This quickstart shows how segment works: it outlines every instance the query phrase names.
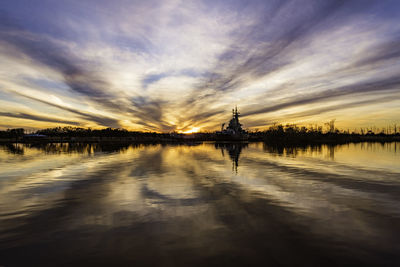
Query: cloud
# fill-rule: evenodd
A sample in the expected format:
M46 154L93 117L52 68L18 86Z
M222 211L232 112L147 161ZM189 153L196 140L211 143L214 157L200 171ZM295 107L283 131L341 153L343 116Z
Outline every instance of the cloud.
M344 1L294 1L283 1L275 4L267 10L268 14L264 15L260 14L263 10L250 10L255 13L256 20L249 26L232 34L232 46L221 55L215 69L207 79L204 87L211 88L216 91L227 91L235 89L270 73L281 69L292 62L290 55L303 47L306 41L315 36L320 32L329 30L337 25L335 22L342 20L340 24L349 18L345 15L339 13L347 8L354 8L354 4ZM362 5L367 6L366 1ZM338 13L339 17L335 17ZM298 9L302 6L301 10Z
M297 60L307 59L312 56L309 51L304 50L315 40L321 37L325 38L327 32L334 31L344 27L351 27L357 17L370 9L373 2L345 1L306 1L281 1L263 9L256 5L250 11L255 19L250 25L233 33L231 47L220 56L218 62L192 96L185 104L194 107L203 107L207 103L219 102L225 97L240 91L261 79L285 72L294 66L303 64ZM299 96L295 91L303 86L293 77L288 77L286 83L290 83L292 95L289 99L280 99L278 104L253 111L245 111L246 115L260 114L295 106L326 101L334 97L344 96L358 92L367 94L371 91L373 86L386 86L386 82L391 84L394 77L384 81L360 81L346 87L330 88L326 91L304 93ZM375 44L362 53L356 62L346 59L341 63L349 66L344 69L336 69L324 75L327 80L333 80L339 73L349 76L353 75L354 69L372 67L378 63L387 60L393 60L398 56L397 37L393 36L387 44ZM265 88L266 93L276 98L283 93L285 86L275 88ZM309 83L320 82L321 77L314 77L312 72L306 73L302 79ZM363 34L367 34L361 25L360 27L359 40L363 42ZM317 47L318 50L327 50L340 44L332 43L330 47ZM263 102L259 102L255 106L261 106ZM232 104L240 103L240 99ZM342 49L357 49L352 47ZM259 15L266 11L266 15ZM309 60L320 60L319 58ZM302 6L301 10L297 9Z
M87 96L93 99L104 100L111 96L104 91L107 87L107 83L92 72L84 68L85 62L75 57L67 48L63 47L50 38L26 31L17 26L10 23L5 19L0 17L1 24L0 31L1 42L6 45L10 45L20 53L32 59L34 63L43 65L61 74L66 84L74 91L82 95Z
M398 32L397 35L394 35L391 40L381 43L371 48L369 52L364 54L361 58L354 63L353 67L362 67L366 66L371 67L384 63L388 61L394 61L399 60L400 56L400 32Z
M41 64L48 68L61 74L64 82L71 90L86 98L91 102L99 106L115 112L124 112L128 114L134 114L140 118L146 119L145 114L150 114L158 120L161 116L160 106L154 102L149 103L141 101L143 106L133 105L139 107L135 111L132 106L124 106L124 100L128 98L123 92L118 96L114 94L109 90L111 86L105 79L89 68L96 69L90 63L78 58L66 48L62 46L50 38L25 31L0 17L0 21L4 22L0 28L1 43L12 46L18 52L32 59L34 64ZM66 108L35 98L31 98L46 104L58 107L69 111L79 115L86 119L106 126L115 127L121 126L117 120L100 116L91 115L83 112ZM159 114L157 118L155 113Z
M327 106L340 108L339 101L344 105L356 104L376 94L378 99L396 95L399 87L400 28L396 22L400 9L399 4L370 1L307 1L303 0L279 1L175 1L121 1L112 5L106 1L94 2L41 3L18 9L11 3L3 6L3 11L0 15L0 75L0 89L36 101L31 108L41 114L48 112L48 106L72 113L77 123L91 123L99 126L122 127L139 130L168 131L197 127L212 130L230 117L230 108L237 105L249 123L264 117L266 122L274 111L278 120L284 120L292 116L309 116L310 106L315 110L326 110ZM66 102L64 106L42 96L49 93ZM12 113L16 116L27 115L23 110L14 111L6 109L5 113ZM2 102L10 103L15 100L8 96ZM350 121L351 117L343 113L343 119Z
M302 105L315 103L320 102L322 103L334 98L343 97L348 97L355 94L376 92L390 90L397 91L400 86L400 76L394 76L382 80L356 84L339 88L334 88L330 90L319 92L312 93L301 96L292 97L276 105L271 106L247 112L242 116L249 116L259 114L272 112L280 110L291 107Z
M371 99L351 101L350 103L337 104L326 106L320 106L316 108L311 108L307 110L299 112L294 112L285 114L285 121L302 120L309 119L310 117L321 116L322 114L353 109L356 111L362 107L374 105L379 104L393 102L397 100L391 96L387 96L383 97L379 97ZM272 124L278 122L280 118L275 116L269 117L265 119L252 120L250 115L248 119L247 127L260 127ZM347 114L354 114L354 112L350 113L347 110ZM350 127L354 127L353 123ZM320 121L319 123L324 123Z
M18 92L14 92L15 94L35 101L66 111L78 115L82 118L86 120L91 122L95 122L102 126L112 127L114 128L118 128L121 126L119 122L119 120L103 116L91 114L90 113L81 111L68 107L57 104L44 100L26 95L23 94Z
M26 119L36 121L48 122L53 123L57 123L73 125L79 126L81 124L78 122L65 120L59 119L43 116L30 114L24 113L19 113L21 112L16 113L4 112L0 112L0 116L7 117L17 118L22 119Z

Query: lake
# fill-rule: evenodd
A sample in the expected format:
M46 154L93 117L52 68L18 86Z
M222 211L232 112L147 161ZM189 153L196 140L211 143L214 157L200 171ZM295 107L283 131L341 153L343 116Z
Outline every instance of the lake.
M241 144L211 143L176 145L161 144L149 145L51 144L31 145L17 144L0 146L0 266L72 266L76 265L183 266L221 266L228 265L257 266L296 265L317 266L354 264L400 266L400 143L387 143L366 143L296 147L273 146L260 143Z

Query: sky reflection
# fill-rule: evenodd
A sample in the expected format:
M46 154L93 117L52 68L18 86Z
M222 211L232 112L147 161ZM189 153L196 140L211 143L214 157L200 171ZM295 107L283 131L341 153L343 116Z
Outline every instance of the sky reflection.
M14 257L26 249L35 251L46 246L47 256L40 254L28 254L25 259L37 263L43 263L54 257L67 258L70 264L86 261L94 263L112 259L118 263L142 262L148 264L166 263L171 265L189 263L200 264L205 261L221 265L222 258L235 254L241 263L257 263L275 255L270 261L281 264L297 262L316 264L323 260L335 258L339 262L362 263L395 263L399 261L398 222L400 218L399 180L400 168L395 164L399 159L398 143L379 143L308 147L269 147L261 143L245 144L204 144L194 145L137 145L109 148L98 145L50 144L34 147L19 145L19 149L1 146L0 155L0 201L0 254L6 263L16 262ZM379 154L385 161L372 160L362 164L364 158ZM283 256L287 251L293 256L289 259ZM55 244L63 249L59 250L50 249ZM114 249L105 246L110 241ZM361 158L351 157L356 152ZM236 260L228 257L227 262Z

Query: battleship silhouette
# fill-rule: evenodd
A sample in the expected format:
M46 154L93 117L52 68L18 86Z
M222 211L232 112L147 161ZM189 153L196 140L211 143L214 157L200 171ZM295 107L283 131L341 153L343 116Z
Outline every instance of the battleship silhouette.
M232 109L232 118L229 122L228 126L225 129L225 124L224 122L221 126L221 131L217 131L216 133L218 141L219 140L247 140L248 138L248 134L244 129L243 131L242 125L239 121L240 114L237 109L237 107L234 108L236 109Z

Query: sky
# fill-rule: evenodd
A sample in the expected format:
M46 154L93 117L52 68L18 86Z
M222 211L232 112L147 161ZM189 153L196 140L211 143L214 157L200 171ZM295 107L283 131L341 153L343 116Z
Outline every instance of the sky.
M0 129L21 127L32 129L66 126L100 128L107 127L160 132L210 131L220 129L222 123L230 120L232 108L237 106L242 115L241 121L245 129L262 129L274 123L320 124L335 119L338 128L381 127L400 122L400 1L380 1L300 0L296 1L232 0L140 0L39 0L1 0L0 5Z

